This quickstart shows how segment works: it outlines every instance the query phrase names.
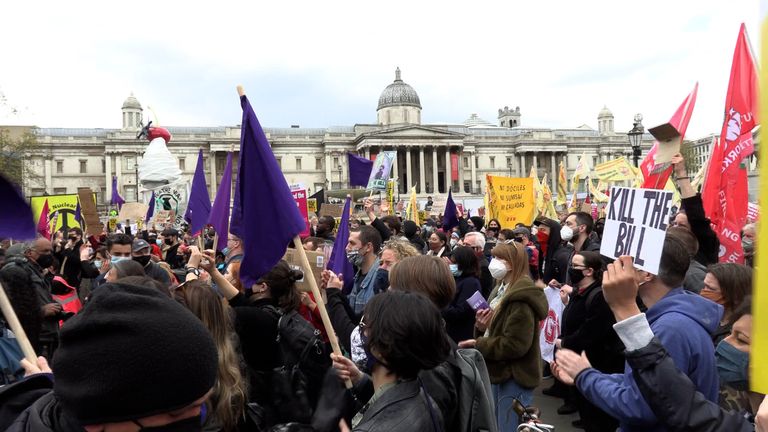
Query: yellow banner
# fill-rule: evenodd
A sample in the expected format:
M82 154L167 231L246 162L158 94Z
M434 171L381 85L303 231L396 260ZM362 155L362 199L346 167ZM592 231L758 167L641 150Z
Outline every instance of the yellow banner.
M562 205L566 204L566 200L567 180L565 167L563 162L561 159L559 166L559 170L557 186L557 191L558 195L556 201L557 205Z
M605 194L599 186L595 187L593 183L591 176L588 180L589 193L594 197L595 202L600 203L606 203L609 201L609 197Z
M602 163L595 166L595 174L598 179L607 182L621 181L628 180L633 180L635 176L631 166L624 156L619 158Z
M551 190L546 180L547 175L545 173L544 180L542 181L543 201L543 207L540 213L546 217L551 219L558 220L558 216L554 206Z
M531 225L534 219L536 212L534 198L534 179L530 177L526 178L515 178L487 175L487 184L489 196L489 207L491 218L498 218L503 228L513 228L518 222L527 225Z
M583 153L579 160L575 169L573 177L572 192L578 191L579 183L580 179L588 177L590 173L588 162L585 153Z
M394 186L395 184L393 180L389 180L387 183L386 190L387 201L389 204L389 212L387 212L391 215L394 214L395 210L394 205Z
M757 246L755 267L756 273L753 288L753 310L750 369L750 390L764 394L768 394L768 369L761 364L768 356L768 241L757 241ZM761 62L760 75L762 86L760 90L760 105L768 108L768 17L766 13L766 6L763 2L761 13L761 33L760 56ZM759 168L759 179L764 182L768 177L768 163L760 163ZM768 239L768 223L758 223L759 237ZM760 205L768 204L768 187L760 187ZM759 145L759 159L765 161L768 157L768 145ZM763 111L761 125L768 127L767 115Z
M317 199L315 198L308 198L307 201L307 208L308 212L312 212L317 213Z
M85 230L85 225L82 216L80 217L81 221L79 222L75 220L75 216L78 200L78 194L67 194L65 195L37 196L30 198L30 205L37 225L41 212L46 200L48 201L49 219L52 223L56 218L56 224L50 228L52 233L62 228L68 229L78 227ZM58 217L54 217L58 211ZM94 204L95 202L95 193L94 195Z
M529 177L533 180L534 201L537 215L539 214L543 214L544 201L543 198L543 191L541 183L538 178L536 167L532 166Z

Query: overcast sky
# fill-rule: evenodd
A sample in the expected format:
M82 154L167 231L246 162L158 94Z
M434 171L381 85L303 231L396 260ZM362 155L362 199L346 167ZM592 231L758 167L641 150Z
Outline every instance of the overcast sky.
M321 127L375 122L379 93L393 80L395 67L400 66L404 81L413 86L421 98L423 123L462 123L472 112L496 124L497 110L505 105L521 107L523 127L577 127L585 123L597 129L597 115L604 105L613 111L617 131L630 130L635 112L643 113L646 127L666 122L698 80L701 88L687 137L696 138L719 132L734 47L740 23L745 21L756 53L758 40L758 0L702 1L459 1L301 1L203 2L163 1L42 2L16 1L2 4L0 90L19 112L14 115L0 107L0 124L29 124L45 127L121 127L120 104L132 91L145 108L150 105L160 124L174 126L217 126L240 124L240 109L234 86L243 84L263 125L270 127Z

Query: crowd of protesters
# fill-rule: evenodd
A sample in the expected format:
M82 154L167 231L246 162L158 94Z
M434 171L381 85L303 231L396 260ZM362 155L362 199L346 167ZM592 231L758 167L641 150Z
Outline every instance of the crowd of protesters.
M241 238L231 233L216 242L213 230L194 234L172 228L87 235L78 227L1 248L0 279L23 329L39 357L36 364L24 360L5 321L2 330L3 373L0 390L0 431L128 431L149 430L264 431L271 430L516 431L520 418L515 405L532 406L534 389L550 381L543 393L563 398L563 407L545 417L578 412L574 427L592 431L650 431L683 430L733 431L768 430L765 396L749 391L752 272L755 226L744 226L741 240L748 257L746 265L718 263L719 244L687 175L680 156L673 160L683 203L678 213L671 215L657 275L634 269L629 256L613 261L599 254L603 222L579 210L514 226L458 212L455 219L436 215L418 224L394 214L378 214L373 200L363 201L363 213L342 228L333 217L313 218L310 236L304 239L305 250L322 252L341 247L354 270L349 276L324 270L319 281L321 299L298 289L299 282L310 276L283 260L249 286L239 277L246 246ZM552 362L542 359L542 323L559 309ZM334 335L327 333L319 306L326 308ZM341 229L350 231L346 245L333 245ZM337 338L342 355L332 354L330 337ZM545 288L558 290L554 301L544 294ZM226 243L218 252L214 243Z

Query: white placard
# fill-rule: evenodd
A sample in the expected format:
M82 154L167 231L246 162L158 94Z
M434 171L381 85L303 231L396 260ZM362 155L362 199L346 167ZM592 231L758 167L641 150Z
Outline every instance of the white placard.
M612 187L607 212L600 253L605 256L614 259L624 255L633 256L635 267L658 275L659 264L669 219L669 215L672 204L673 192L653 189L641 189L617 187Z

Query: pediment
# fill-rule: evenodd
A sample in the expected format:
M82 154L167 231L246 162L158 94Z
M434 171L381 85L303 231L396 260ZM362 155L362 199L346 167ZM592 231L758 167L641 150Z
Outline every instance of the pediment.
M413 138L438 138L463 139L465 134L449 131L445 129L416 125L409 125L400 127L382 129L377 131L369 132L360 135L357 139L374 138L400 138L404 137Z

